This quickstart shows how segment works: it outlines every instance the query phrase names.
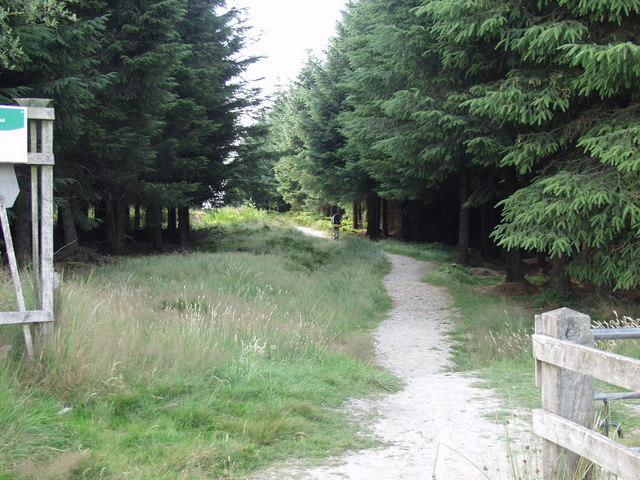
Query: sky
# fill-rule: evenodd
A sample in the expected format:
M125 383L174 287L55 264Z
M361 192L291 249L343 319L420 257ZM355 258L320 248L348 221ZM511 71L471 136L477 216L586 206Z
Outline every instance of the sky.
M247 25L254 27L248 34L252 37L259 37L258 41L248 45L245 56L266 56L253 65L244 73L243 78L252 81L252 85L262 87L264 96L276 92L279 85L287 86L295 78L308 57L308 50L312 51L317 57L321 58L328 45L329 39L335 35L335 27L348 0L227 0L228 7L248 8L248 16ZM253 81L264 76L262 81Z

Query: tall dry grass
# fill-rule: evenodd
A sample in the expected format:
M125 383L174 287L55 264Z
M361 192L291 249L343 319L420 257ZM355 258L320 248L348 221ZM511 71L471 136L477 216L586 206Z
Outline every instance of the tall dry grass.
M66 280L63 292L63 310L57 324L55 338L46 352L46 378L53 388L77 399L106 390L164 377L201 372L219 372L232 363L256 356L282 361L309 356L315 352L340 349L347 335L362 322L362 314L343 309L346 303L355 301L343 297L346 291L353 290L359 275L350 264L342 272L328 268L308 274L283 268L282 261L274 256L255 257L250 254L224 253L215 255L207 254L179 255L133 259L119 266L103 268L86 280L81 277ZM370 310L378 307L372 303Z

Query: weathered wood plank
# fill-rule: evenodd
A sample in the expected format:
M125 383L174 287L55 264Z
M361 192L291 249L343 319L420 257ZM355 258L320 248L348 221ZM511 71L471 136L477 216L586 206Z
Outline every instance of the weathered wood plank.
M55 164L54 153L30 152L27 155L27 164L34 165L49 165L53 166Z
M17 104L21 106L28 107L52 108L53 103L53 99L35 97L37 98L15 98L14 101Z
M47 312L43 310L32 310L30 311L20 311L0 312L0 325L37 323L45 323L53 321L53 315L51 312Z
M38 152L38 142L39 122L30 118L28 122L29 126L28 152Z
M54 307L53 289L54 273L53 256L54 258L53 245L53 166L41 166L41 173L41 260L41 300L42 309L49 312L53 315ZM45 339L52 335L53 331L53 324L43 324L43 334ZM53 148L52 143L48 148Z
M39 212L39 170L37 166L31 165L31 201L32 251L32 280L35 299L34 308L41 308L40 290L41 286L40 263L40 237L39 233L40 229Z
M585 458L599 465L606 470L617 475L623 479L640 479L640 454L632 449L616 443L612 440L596 432L567 420L561 417L542 410L533 410L533 429L536 434L550 441L576 453Z
M532 337L534 354L537 360L562 367L621 387L633 391L640 391L640 360L631 358L605 351L552 338L545 335L534 334Z
M49 108L35 107L27 106L27 118L33 120L40 120L51 121L55 120L55 108Z
M16 294L17 305L20 312L25 312L26 308L24 298L16 257L7 214L7 210L4 204L0 203L0 223L2 227L4 240L8 261L10 268L12 280ZM25 349L27 356L31 361L34 357L34 347L30 327L26 322L23 326L23 333L25 344Z

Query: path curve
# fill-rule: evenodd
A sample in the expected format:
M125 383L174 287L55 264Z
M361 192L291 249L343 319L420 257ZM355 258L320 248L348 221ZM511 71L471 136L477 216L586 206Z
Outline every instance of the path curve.
M385 277L384 284L393 301L393 309L375 331L377 362L403 379L406 386L398 393L351 401L346 410L355 418L374 418L366 427L384 445L375 449L351 452L320 467L306 468L297 465L270 469L253 478L257 480L309 479L394 480L401 479L422 480L506 480L510 478L510 463L504 441L505 427L491 420L491 414L499 409L498 402L491 390L475 386L478 380L466 375L446 371L450 364L449 341L445 334L455 314L451 298L445 288L426 284L420 281L425 271L434 265L402 256L386 254L392 265L392 271Z

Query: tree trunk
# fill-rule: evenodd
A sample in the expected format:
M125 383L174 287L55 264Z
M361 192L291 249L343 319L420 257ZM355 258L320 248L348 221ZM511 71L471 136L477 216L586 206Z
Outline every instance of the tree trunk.
M124 206L123 217L123 231L126 238L132 234L132 227L131 214L130 209L131 211L131 206L130 206L127 201L127 205Z
M551 259L551 285L554 290L562 294L571 294L572 292L569 275L567 274L566 267L568 263L568 258L564 255L559 257L555 257Z
M167 227L168 231L168 237L171 243L176 243L177 237L177 211L175 207L168 207L168 223Z
M113 200L109 202L108 227L108 236L112 252L116 254L120 254L124 252L125 246L125 215L127 212L128 205L122 201Z
M108 241L108 227L109 208L106 200L102 199L95 205L94 210L94 217L97 222L97 226L95 229L93 234L94 240L101 244L104 241Z
M481 213L480 253L482 258L486 260L491 260L497 257L497 248L490 236L491 233L496 224L496 213L494 207L489 203L482 204L480 215Z
M506 279L507 282L524 282L525 280L523 268L522 263L522 257L520 249L512 249L507 252Z
M412 237L412 226L411 205L411 201L406 200L401 203L400 211L401 215L400 236L401 240L406 241L410 241Z
M525 280L522 264L521 249L512 249L507 252L507 263L506 270L507 282L524 282ZM518 187L518 183L515 169L511 168L505 169L505 180L506 192L508 196L516 192Z
M469 239L470 217L470 209L464 206L468 199L469 195L469 184L467 172L466 171L461 174L459 189L459 216L458 235L457 258L457 262L463 265L467 265L470 263L469 252Z
M156 251L162 251L163 247L162 236L162 208L158 206L150 206L146 208L147 218L147 229L150 235L152 249Z
M135 205L134 210L134 219L133 230L135 231L139 231L142 229L141 214L141 209L140 205Z
M352 207L352 227L355 231L356 230L360 228L358 203L357 202L353 202Z
M189 207L178 207L178 220L179 238L180 246L184 248L188 243L190 235L190 217Z
M58 220L61 226L63 239L63 243L62 248L65 255L71 254L79 248L77 229L75 225L71 208L67 203L58 206Z
M76 224L76 232L78 236L78 243L79 245L88 241L87 237L89 234L89 228L82 228L83 225L87 225L91 222L90 215L91 209L88 204L84 204L77 205L76 208L75 217L77 221ZM62 229L62 225L60 228Z
M380 202L378 196L372 192L367 195L367 225L366 236L371 239L379 239L381 234L380 227Z
M385 238L389 236L389 205L387 199L381 199L381 206L382 228L382 234Z

